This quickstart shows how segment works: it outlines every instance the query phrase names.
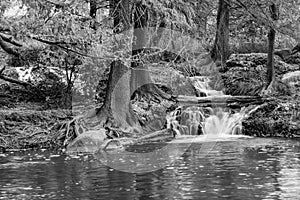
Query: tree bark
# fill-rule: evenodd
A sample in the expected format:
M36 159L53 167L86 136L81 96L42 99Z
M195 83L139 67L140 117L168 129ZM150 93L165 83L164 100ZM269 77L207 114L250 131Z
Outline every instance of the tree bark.
M97 0L90 0L90 17L92 18L91 27L92 29L97 30L96 22L97 12Z
M270 27L270 29L268 35L268 53L267 72L267 83L265 89L266 90L262 92L265 93L272 87L275 78L274 61L275 42L276 34L274 27ZM279 7L274 3L272 3L269 8L270 10L271 19L274 21L278 20L279 18Z
M224 67L226 63L226 61L230 55L229 42L229 18L230 14L229 5L230 0L219 0L218 12L217 17L217 28L215 41L213 49L212 48L211 54L212 58L215 62L220 61L222 65L222 67Z
M268 34L268 53L267 70L267 83L266 88L268 88L271 84L272 86L273 81L275 77L274 62L274 46L275 42L276 32L273 28L271 28Z
M128 66L126 66L119 60L111 62L108 83L106 88L104 104L98 109L94 112L89 113L87 117L89 119L87 123L89 127L100 127L107 126L113 128L117 128L125 132L128 132L136 134L141 132L141 128L139 123L137 119L132 110L130 101L131 93L130 87L131 73ZM120 29L119 28L123 22L123 17L122 19L121 13L125 13L130 16L129 10L125 11L121 11L118 9L130 8L124 4L130 1L111 0L110 5L112 6L111 10L113 18L114 30L115 34L119 33ZM121 5L123 2L124 6Z
M134 29L133 36L134 40L132 46L132 57L135 58L141 57L148 53L147 44L148 40L149 40L147 28L148 28L148 21L149 13L147 6L140 2L136 3L135 8L135 12L133 13L134 17L133 16L134 22ZM144 87L139 90L144 94L153 95L158 98L171 99L171 96L165 93L158 88L153 82L150 76L149 70L147 66L144 66L142 61L133 59L131 66L131 71L132 69L131 76L131 95L138 89L142 86ZM165 26L164 21L159 25ZM158 42L157 40L153 42Z
M131 107L130 96L131 98L130 87L130 75L131 77L130 71L127 66L126 66L120 61L116 61L111 64L111 72L110 70L108 85L106 91L106 95L104 103L102 107L97 111L98 119L102 122L104 126L108 126L112 127L117 128L126 132L137 133L141 132L141 128L139 123Z
M134 28L132 50L132 54L133 58L138 58L138 56L142 56L145 52L146 45L147 41L147 28L148 14L147 7L140 2L135 5L134 20ZM145 85L142 83L150 83L152 82L147 68L143 66L143 63L139 61L139 59L136 60L138 61L133 60L131 64L131 68L132 72L131 77L131 83L130 90L132 94L140 85Z
M131 66L127 66L119 60L117 60L111 63L109 76L104 103L101 108L97 109L95 112L91 112L87 118L90 125L94 127L99 127L107 126L112 128L116 128L124 132L135 134L139 134L143 132L143 130L137 118L132 109L131 102L131 98L133 93L142 86L146 85L145 90L143 87L143 92L147 93L152 92L158 93L159 89L153 84L149 73L147 67L146 68L140 60L141 54L145 53L147 38L148 15L147 8L142 2L137 2L135 11L133 14L134 22L133 26L134 26L132 49L132 55L134 58L131 63ZM129 13L129 11L126 12L118 9L129 8L128 4L120 7L120 3L124 3L129 1L123 1L116 0L111 1L111 5L117 6L117 10L113 9L114 25L114 32L119 34L120 27L127 23L123 20L131 17L124 17L117 13ZM92 120L96 118L96 120Z

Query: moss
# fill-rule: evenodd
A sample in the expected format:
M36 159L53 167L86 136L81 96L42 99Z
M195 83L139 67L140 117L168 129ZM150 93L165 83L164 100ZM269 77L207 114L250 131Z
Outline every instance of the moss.
M226 67L222 72L222 78L224 82L225 93L231 95L249 95L254 96L259 95L266 83L266 74L267 54L259 53L253 54L233 54L227 62ZM297 70L294 65L290 65L280 60L280 59L277 55L275 58L275 71L276 75L273 94L277 96L280 95L291 95L291 93L289 85L281 81L282 76L286 73Z
M243 134L251 136L266 137L277 137L296 138L300 138L300 124L298 123L300 119L300 103L299 98L293 98L285 99L287 98L282 98L270 102L265 104L259 108L256 112L252 113L248 119L243 122Z

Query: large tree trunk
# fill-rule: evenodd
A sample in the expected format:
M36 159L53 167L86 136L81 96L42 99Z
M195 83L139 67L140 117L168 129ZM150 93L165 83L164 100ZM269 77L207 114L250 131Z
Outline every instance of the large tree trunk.
M107 126L108 126L122 130L125 132L137 133L141 132L141 128L139 123L137 119L132 110L130 101L131 97L130 88L130 79L131 75L130 71L127 66L125 66L121 61L117 61L112 63L109 78L108 85L106 91L106 95L104 103L101 109L97 111L98 119Z
M148 21L149 13L147 6L140 2L136 3L135 7L134 18L134 29L133 36L134 40L132 46L132 54L133 58L142 57L149 52L146 50L149 49L151 53L151 47L147 49L147 42L149 42L148 29ZM137 60L133 59L131 66L131 91L132 95L137 89L144 95L150 96L150 95L154 96L158 99L171 99L171 96L165 93L158 88L153 82L150 76L149 70L147 66L145 66L141 60ZM151 44L157 44L162 33L162 30L159 30L157 37ZM159 27L164 27L166 22L161 22ZM143 86L143 88L139 87Z
M211 54L212 58L215 62L220 61L223 67L225 66L226 62L226 61L230 55L229 42L229 7L229 3L230 1L223 0L219 0L219 4L217 18L217 28L215 41L214 46L211 52Z
M112 62L110 66L110 70L108 82L104 103L102 107L91 113L86 117L90 120L87 121L89 127L98 128L105 126L113 128L117 128L124 132L137 133L141 132L141 128L139 123L137 119L132 110L130 101L131 97L131 91L130 87L131 79L131 72L128 67L124 65L125 64L118 60ZM116 34L120 32L122 24L128 26L129 21L124 21L124 19L129 19L130 17L129 10L122 10L125 9L129 9L129 1L119 0L111 0L111 10L114 21L114 33ZM122 16L126 13L127 17Z
M130 67L126 66L122 61L115 61L111 64L105 100L103 106L90 114L86 119L89 127L96 129L105 126L118 129L124 132L136 134L141 133L143 130L137 118L132 109L131 102L131 98L134 92L142 86L147 86L142 88L143 93L147 93L152 92L157 94L161 91L153 84L148 70L140 60L139 56L144 53L147 41L147 26L148 16L147 7L140 2L137 2L134 14L134 25L132 55L135 59L133 59ZM112 9L114 18L114 32L119 34L121 23L126 25L125 18L129 19L131 17L126 17L119 15L127 12L123 11L116 11L130 6L120 6L119 1L112 1L112 5L117 5L117 10ZM121 1L124 3L129 1Z
M146 46L147 40L147 30L148 12L146 6L140 2L135 5L134 20L134 31L133 36L134 40L132 46L132 55L134 58L140 56L145 53L144 51ZM141 86L145 83L152 83L147 67L144 67L143 63L138 60L133 60L131 64L131 68L132 72L131 77L131 84L130 88L131 93L132 93Z

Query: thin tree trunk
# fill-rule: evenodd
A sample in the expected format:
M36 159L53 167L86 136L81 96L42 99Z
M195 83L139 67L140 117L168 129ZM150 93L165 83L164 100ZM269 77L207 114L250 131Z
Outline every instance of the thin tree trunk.
M224 66L225 66L227 60L230 54L229 43L229 11L229 0L227 1L223 0L219 0L219 4L217 18L217 28L215 41L214 46L211 52L211 55L214 61L220 61L223 67Z
M97 12L97 0L90 0L90 17L93 19L91 23L91 28L95 30L97 30L96 22Z
M274 61L274 54L275 44L276 32L274 28L272 27L271 26L268 35L268 53L267 72L267 84L263 93L267 93L269 91L273 84L275 78ZM271 19L274 21L278 20L279 18L279 7L274 3L272 3L269 8L270 10Z
M72 86L73 88L72 83L70 86L69 83L65 90L64 98L64 102L62 108L65 109L71 110L73 105L72 106L73 99Z
M97 0L90 0L90 17L93 17L91 18L96 19L97 13Z
M276 32L273 28L271 28L268 34L268 54L267 71L267 83L266 88L268 88L271 84L272 86L273 81L275 77L274 62L274 46L275 42Z

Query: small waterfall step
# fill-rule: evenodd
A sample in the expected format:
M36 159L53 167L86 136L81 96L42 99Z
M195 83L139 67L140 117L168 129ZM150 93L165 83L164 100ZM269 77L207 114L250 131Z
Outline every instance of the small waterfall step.
M216 142L221 142L236 141L242 139L252 139L253 137L242 135L223 135L219 134L221 135L208 135L190 136L185 136L187 135L177 137L173 140L167 143L175 144L179 144L184 143L182 144L190 143L188 144L197 143Z

